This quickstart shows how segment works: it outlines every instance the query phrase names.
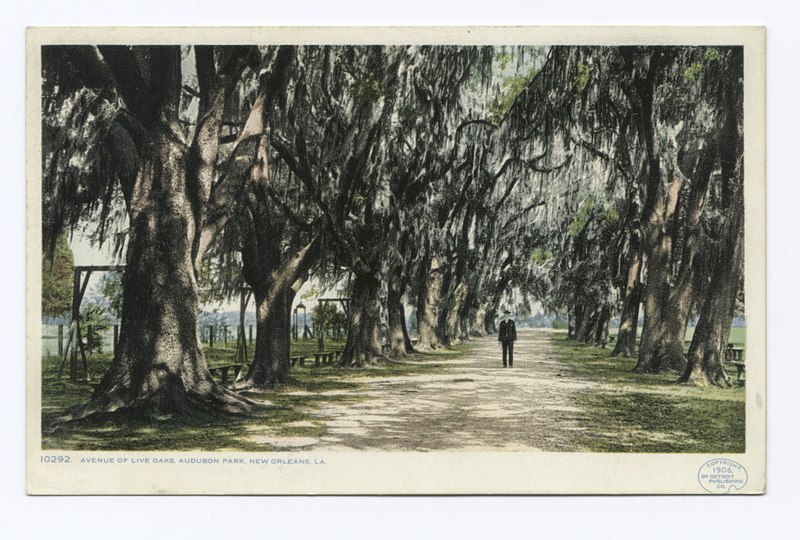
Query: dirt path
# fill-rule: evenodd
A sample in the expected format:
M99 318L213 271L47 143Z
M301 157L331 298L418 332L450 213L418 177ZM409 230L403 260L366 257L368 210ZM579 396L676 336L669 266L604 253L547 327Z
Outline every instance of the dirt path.
M357 381L365 386L358 394L371 398L348 403L329 402L321 408L307 408L327 429L327 435L320 438L291 438L268 441L275 446L322 450L532 450L550 451L576 450L569 443L571 430L581 429L577 422L579 410L571 403L570 394L587 387L587 382L573 379L556 359L549 340L549 332L541 330L521 330L515 349L514 369L502 367L500 346L495 337L475 340L473 351L459 358L426 360L448 365L445 372L429 375L395 376L384 378L366 377ZM353 394L353 391L335 391L329 395Z

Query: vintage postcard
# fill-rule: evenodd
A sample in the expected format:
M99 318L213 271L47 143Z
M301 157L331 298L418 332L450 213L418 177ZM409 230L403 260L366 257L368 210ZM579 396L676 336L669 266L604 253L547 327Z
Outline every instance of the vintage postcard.
M765 29L752 27L429 27L95 28L29 28L27 35L27 484L29 494L757 494L766 491L765 437Z

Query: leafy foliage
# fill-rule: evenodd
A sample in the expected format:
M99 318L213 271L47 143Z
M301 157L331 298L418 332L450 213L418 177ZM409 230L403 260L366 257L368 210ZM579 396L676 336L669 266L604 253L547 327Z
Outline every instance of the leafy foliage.
M73 254L68 242L66 232L57 236L54 248L51 255L46 250L42 256L42 315L61 316L70 312L72 300L73 274Z
M319 332L320 324L323 324L327 333L333 335L345 335L347 326L347 316L339 307L335 302L323 302L316 305L312 313L312 319L314 324L315 332Z
M108 312L105 306L94 301L88 301L82 306L80 314L83 331L83 336L84 346L91 349L94 352L103 352L103 341L102 337L105 330L110 327L110 321Z
M121 318L122 308L122 274L117 272L111 272L104 275L101 282L101 290L103 295L108 303L108 310L115 318Z

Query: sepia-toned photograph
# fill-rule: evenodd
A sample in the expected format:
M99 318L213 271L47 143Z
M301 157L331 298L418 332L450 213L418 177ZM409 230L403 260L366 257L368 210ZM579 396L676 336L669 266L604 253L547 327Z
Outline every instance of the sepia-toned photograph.
M487 28L403 29L28 29L28 491L42 493L759 493L764 491L765 312L764 37L763 28L577 29ZM519 464L497 475L489 472L500 462Z

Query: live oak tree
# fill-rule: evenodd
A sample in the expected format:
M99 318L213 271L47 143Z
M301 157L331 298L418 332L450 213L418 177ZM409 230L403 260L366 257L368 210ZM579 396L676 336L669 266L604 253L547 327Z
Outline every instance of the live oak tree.
M380 164L377 153L392 110L392 80L396 78L400 56L397 50L378 47L326 47L302 47L296 51L296 69L285 114L271 123L270 142L278 156L299 180L319 214L336 265L346 266L353 274L348 340L341 360L345 364L363 364L373 362L382 355L380 335L380 292L383 258L377 241L388 203L381 179L374 171Z
M644 162L642 185L643 190L641 215L646 277L644 296L645 318L637 370L646 372L667 369L683 370L687 363L683 350L686 327L698 299L697 283L705 278L699 265L702 232L709 215L709 194L718 180L717 170L720 165L719 138L726 124L723 120L741 126L741 106L737 107L733 99L720 99L726 81L739 81L736 73L719 68L733 52L725 49L703 48L672 49L668 48L646 48L638 50L625 49L621 51L622 63L631 75L622 81L638 123L637 129ZM730 309L723 317L730 319Z
M246 377L233 386L238 390L253 388L273 388L289 382L290 356L290 316L293 298L320 257L323 236L317 215L300 181L272 149L271 138L285 119L287 95L297 83L298 62L296 46L268 47L264 54L264 67L261 83L248 100L258 104L264 130L261 142L261 151L266 165L264 174L254 175L245 173L232 217L226 222L222 240L214 250L223 267L233 265L241 272L233 271L223 274L222 290L230 296L238 296L240 286L246 285L253 293L256 316L256 340Z
M97 207L101 208L100 230L101 242L112 210L122 213L127 226L126 268L123 279L122 321L119 343L114 360L88 403L73 410L65 419L76 419L95 414L126 413L149 416L176 415L186 418L205 418L222 413L241 413L252 409L252 402L216 384L207 368L197 335L198 299L196 267L219 229L243 171L255 176L263 174L261 115L253 113L238 135L229 157L219 167L220 147L226 102L247 71L259 70L260 55L254 47L193 47L198 87L190 91L199 97L193 133L182 124L182 104L186 100L181 46L81 46L77 47L46 47L43 51L45 120L51 127L51 144L45 147L44 174L46 233L54 234L63 227L72 225Z
M272 142L280 157L303 183L323 219L323 224L334 259L352 273L348 339L342 357L342 365L365 365L383 358L381 343L382 304L381 291L387 282L392 335L401 335L404 316L402 302L411 247L420 240L410 237L414 222L413 207L423 201L427 186L439 179L451 165L452 123L459 110L458 87L463 83L478 52L475 48L441 47L305 47L299 52L303 66L315 66L300 72L285 122L273 125ZM403 354L411 345L404 335L401 344L394 338L395 354Z
M449 187L457 175L456 169L463 165L464 141L469 135L469 126L477 123L465 118L468 113L465 98L489 83L493 55L491 48L455 47L424 47L416 56L414 77L407 80L406 88L418 90L402 94L399 109L400 121L395 124L389 147L391 169L390 188L394 202L388 233L399 240L389 252L393 254L388 281L389 350L395 357L411 351L401 299L404 293L416 304L418 333L417 350L432 350L441 347L446 340L439 329L441 313L445 313L440 264L443 255L438 252L445 241L443 221L453 223L444 210L454 191ZM450 310L453 315L460 316L460 310Z
M743 98L743 60L741 47L704 50L701 62L692 64L698 90L715 110L705 121L713 124L715 136L710 143L714 148L718 169L714 179L719 188L710 191L713 215L701 232L700 267L698 274L705 277L697 287L700 291L697 302L699 318L687 356L687 366L678 381L697 385L729 385L729 380L722 364L738 295L742 287L744 251L743 140L742 118Z

